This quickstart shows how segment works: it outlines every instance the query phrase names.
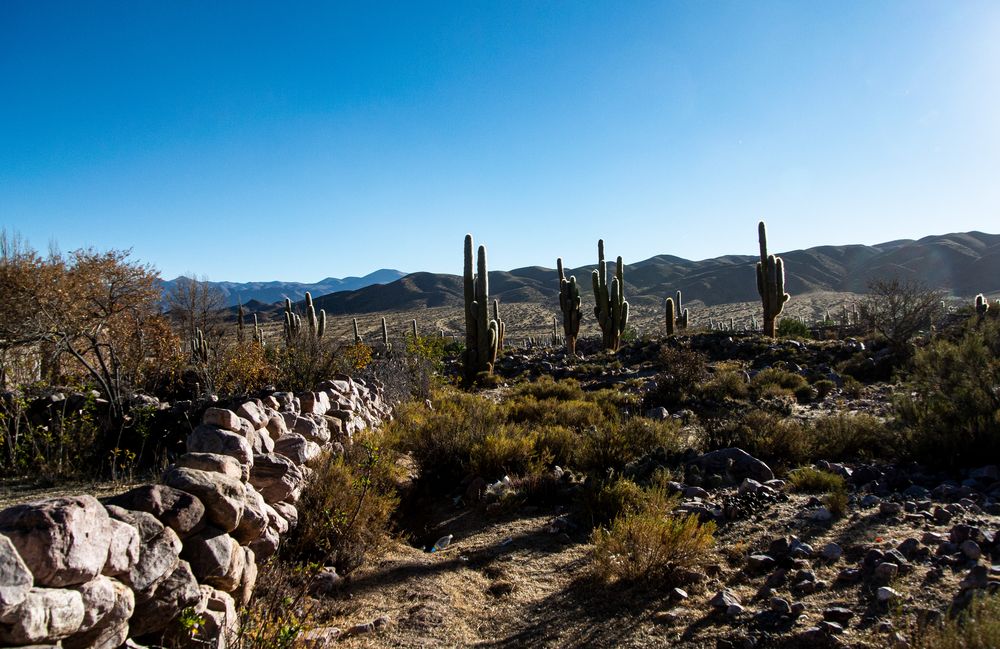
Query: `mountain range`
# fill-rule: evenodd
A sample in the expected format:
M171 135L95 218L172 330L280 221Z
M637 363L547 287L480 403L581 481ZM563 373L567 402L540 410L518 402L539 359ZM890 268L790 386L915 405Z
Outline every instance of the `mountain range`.
M786 265L786 290L793 295L821 291L864 293L871 279L894 277L918 280L956 296L971 296L981 292L993 295L1000 293L1000 235L969 232L924 237L918 240L899 240L873 245L822 246L779 253ZM625 265L625 296L635 304L660 304L665 297L681 289L685 300L699 300L709 306L757 299L754 268L758 255L728 255L695 262L671 255L660 255ZM375 285L348 292L339 292L319 297L315 303L332 315L459 305L463 303L462 276L417 272L383 285ZM556 269L533 266L507 271L490 271L490 295L504 303L529 302L559 307ZM579 280L585 303L591 297L590 276L596 264L565 271Z
M240 283L224 281L207 283L218 290L225 297L226 307L232 307L241 302L245 305L264 306L283 301L287 296L294 302L303 300L306 292L316 296L337 292L352 291L379 284L388 284L406 275L402 271L390 269L379 269L363 277L327 278L315 283L307 283L272 281ZM168 292L177 282L187 279L182 276L172 280L162 281L163 293Z
M822 246L779 253L786 266L786 290L794 296L821 291L864 293L871 279L894 277L917 280L955 296L969 297L981 292L993 297L1000 293L1000 235L976 232L929 236L918 240L899 240L873 245ZM328 279L312 284L277 282L245 283L217 282L233 305L239 296L250 311L264 315L280 311L284 296L300 301L308 289L317 305L331 315L410 310L428 307L454 307L463 305L463 281L460 275L420 272L404 275L400 271L383 269L361 278ZM685 301L699 301L707 306L757 300L754 268L758 255L728 255L695 262L671 255L661 255L625 265L625 296L633 305L662 305L663 299L681 289ZM505 271L490 271L490 295L504 303L534 303L558 310L557 274L554 268L534 266ZM585 304L593 302L590 276L597 263L595 249L595 264L565 271L577 277ZM456 267L461 268L461 259L456 255Z

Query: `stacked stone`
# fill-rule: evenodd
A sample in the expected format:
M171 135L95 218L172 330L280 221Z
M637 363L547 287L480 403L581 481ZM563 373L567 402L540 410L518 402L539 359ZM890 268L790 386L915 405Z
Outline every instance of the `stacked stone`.
M381 387L342 376L321 385L317 391L299 394L281 393L243 403L234 410L210 407L187 439L187 451L163 475L162 484L140 486L103 504L89 495L14 506L0 512L0 645L16 646L58 643L69 649L80 647L120 647L126 639L164 633L184 609L192 609L205 620L199 638L215 638L215 646L224 646L227 633L237 624L237 608L248 603L257 579L257 564L275 553L282 537L298 520L296 505L311 471L305 464L323 451L342 452L356 433L391 417Z

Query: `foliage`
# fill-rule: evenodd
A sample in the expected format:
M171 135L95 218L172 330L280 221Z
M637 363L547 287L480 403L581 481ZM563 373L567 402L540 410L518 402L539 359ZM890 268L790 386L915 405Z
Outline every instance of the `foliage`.
M45 423L38 423L29 411L29 400L24 394L12 392L5 395L0 402L0 468L5 475L21 475L32 474L50 477L90 477L101 463L101 432L98 410L92 393L82 399L62 399L47 410Z
M811 422L811 440L812 448L810 455L812 459L825 459L833 461L885 459L899 457L902 447L898 433L876 417L866 413L838 413L831 415L817 418Z
M390 518L398 501L394 491L393 466L390 458L386 456L378 439L370 437L355 441L346 456L322 455L311 463L315 473L304 490L298 505L300 516L298 524L282 547L284 555L297 560L335 566L340 575L348 574L362 564L365 558L382 550L386 542Z
M846 490L846 483L842 476L834 473L806 466L790 471L787 478L790 487L797 492L814 494Z
M793 318L782 318L779 323L777 329L777 336L785 338L807 339L811 337L809 327L804 323Z
M859 307L860 321L868 330L885 338L891 348L899 358L908 358L911 354L910 341L919 331L928 329L932 323L940 314L943 293L928 287L920 281L892 278L872 280L868 285L868 292Z
M633 417L626 419L611 419L585 430L579 458L580 467L596 475L604 475L609 470L620 470L629 462L659 447L675 452L682 450L685 441L680 434L680 423L673 419L657 421L643 417Z
M751 378L750 387L752 393L756 398L794 394L798 390L808 385L808 381L802 375L777 368L767 368L758 372Z
M990 649L1000 646L1000 592L975 597L966 610L947 620L940 626L916 630L914 634L914 646L918 649Z
M697 515L677 515L672 513L678 501L666 495L666 489L662 482L654 485L637 497L638 503L621 508L609 528L599 527L594 530L591 539L594 545L593 566L596 576L605 581L640 582L670 585L706 560L708 551L714 544L715 522L700 523Z
M967 327L955 342L941 337L916 353L906 388L895 402L898 418L911 429L910 446L916 459L930 464L956 466L974 464L986 457L996 457L1000 452L1000 392L996 389L1000 382L1000 322L987 319Z
M219 393L229 395L251 393L275 382L275 367L269 363L265 349L258 341L249 340L242 342L234 342L224 347L221 354L216 376L213 380L214 387Z
M697 385L697 392L703 398L719 402L729 399L739 401L746 400L749 394L749 386L747 382L745 373L741 370L725 368L717 371L707 380Z
M681 347L665 345L661 349L658 359L659 365L663 368L656 378L656 387L647 399L650 405L674 406L683 402L695 389L697 384L703 380L707 373L707 359L702 353Z
M755 408L747 411L736 418L722 421L708 428L708 445L710 449L738 447L778 468L797 465L807 461L811 454L810 440L804 427L798 422L792 419L782 417L774 413Z

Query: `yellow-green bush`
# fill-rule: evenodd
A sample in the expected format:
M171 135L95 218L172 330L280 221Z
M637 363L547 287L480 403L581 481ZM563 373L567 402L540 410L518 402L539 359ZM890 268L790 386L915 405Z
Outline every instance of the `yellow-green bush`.
M721 422L708 429L709 448L738 447L767 462L774 468L781 468L804 463L810 459L812 449L809 436L804 428L798 421L788 418L784 418L774 413L758 409L751 409L737 419Z
M642 417L634 417L626 420L610 419L600 425L589 428L584 432L579 463L582 468L598 475L602 475L610 469L621 469L629 462L658 447L663 447L670 451L680 451L685 442L680 433L680 423L673 419L657 421Z
M698 393L704 398L716 401L722 401L729 399L740 401L745 400L749 393L749 386L745 379L744 371L736 369L723 369L715 372L709 379L698 386Z
M1000 646L1000 592L975 598L966 610L954 618L949 618L941 626L914 630L913 637L914 646L918 649L994 649Z
M751 378L750 386L752 394L757 398L785 395L792 395L801 388L808 385L808 381L801 375L777 368L768 368L760 371Z
M846 490L846 484L844 478L840 475L811 467L801 467L788 473L788 485L797 492L806 493L825 493L831 491Z

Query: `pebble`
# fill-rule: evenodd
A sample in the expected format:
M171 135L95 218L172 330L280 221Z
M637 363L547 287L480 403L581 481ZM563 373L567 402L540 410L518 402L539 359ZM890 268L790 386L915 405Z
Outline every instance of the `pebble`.
M790 615L792 612L792 606L786 599L779 597L772 597L770 601L770 609L773 611L782 615Z
M982 555L982 551L978 543L970 539L967 539L960 544L959 549L965 556L971 560L976 560L980 559Z
M831 542L825 545L820 552L820 556L825 560L829 562L834 562L840 559L843 554L843 550L837 543Z
M879 588L876 593L876 597L879 602L885 603L896 600L900 597L900 593L891 588L883 586Z
M843 625L848 623L850 619L854 617L855 614L852 610L845 607L830 607L823 610L822 614L824 619Z

